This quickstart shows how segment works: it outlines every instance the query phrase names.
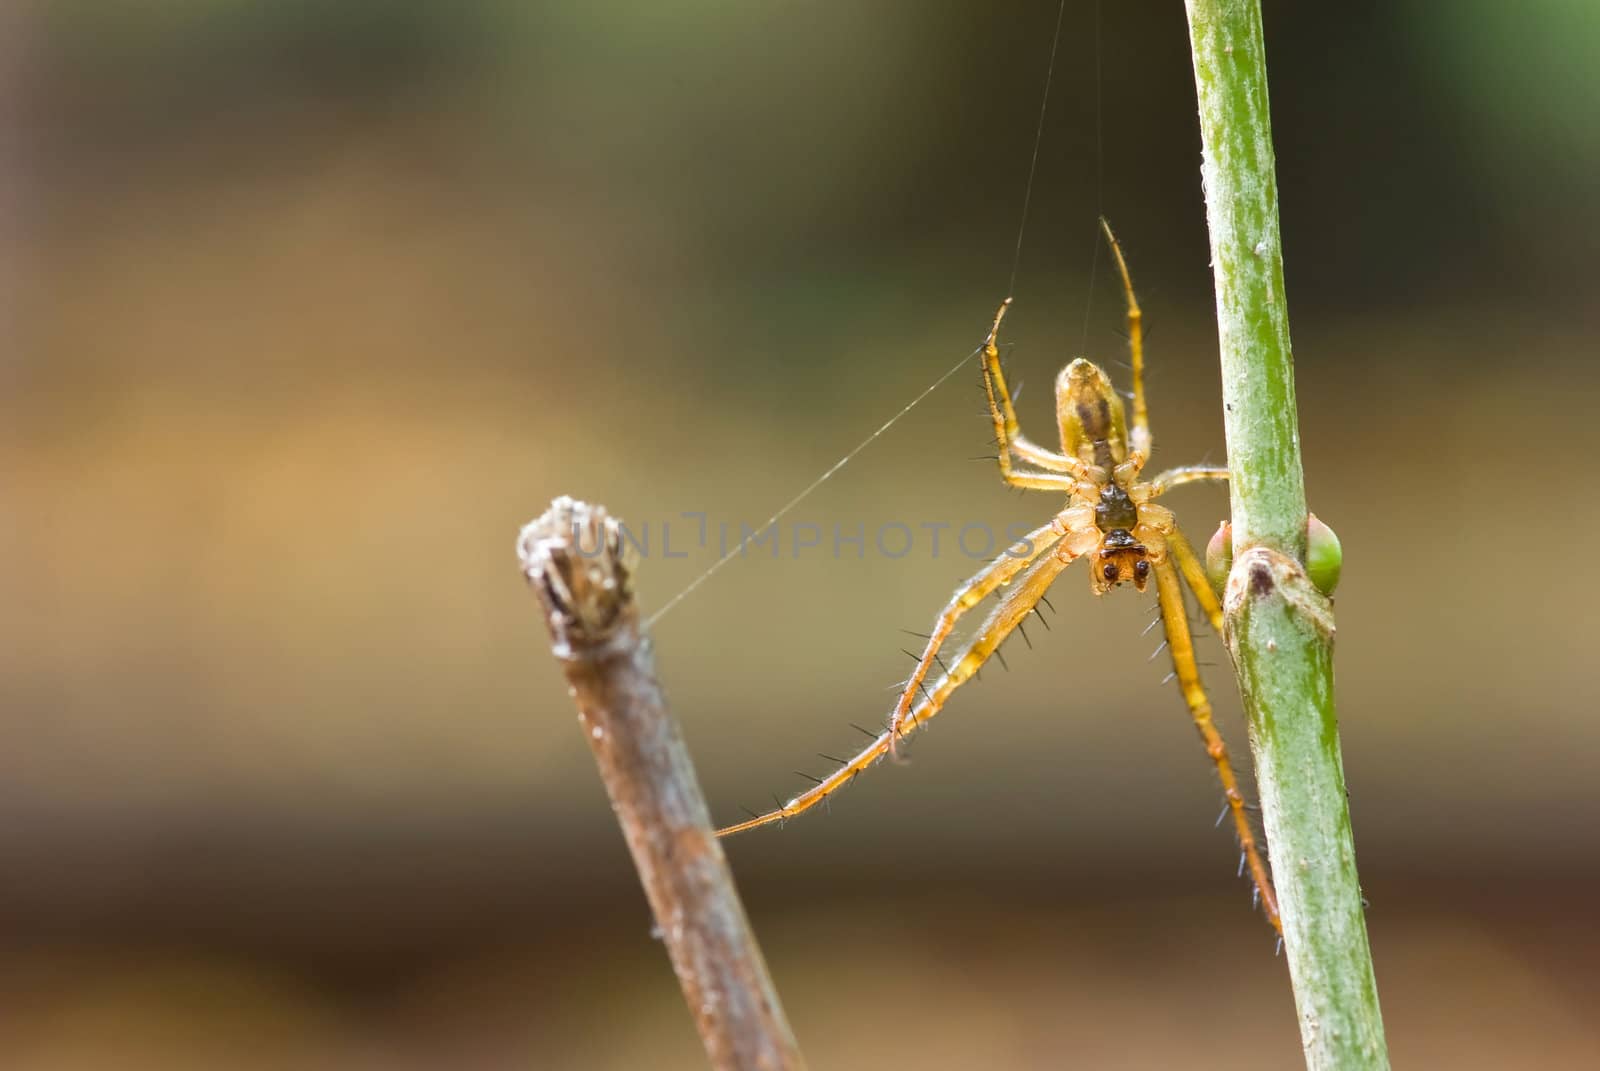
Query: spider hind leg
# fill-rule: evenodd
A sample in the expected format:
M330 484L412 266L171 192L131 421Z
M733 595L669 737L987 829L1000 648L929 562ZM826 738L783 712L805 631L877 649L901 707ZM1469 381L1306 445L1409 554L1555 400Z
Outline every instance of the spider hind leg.
M1003 481L1014 487L1071 493L1089 478L1086 467L1080 460L1038 446L1022 434L1001 364L997 345L999 328L1012 300L1008 297L1000 307L982 350L983 381L999 453L997 459ZM1035 466L1043 472L1018 471L1013 468L1013 458Z

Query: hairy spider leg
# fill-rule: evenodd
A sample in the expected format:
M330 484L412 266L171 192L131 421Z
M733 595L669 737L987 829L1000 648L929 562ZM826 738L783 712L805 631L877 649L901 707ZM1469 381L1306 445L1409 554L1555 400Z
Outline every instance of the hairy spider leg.
M1163 472L1151 481L1151 497L1158 497L1175 487L1194 482L1209 481L1227 481L1230 477L1230 471L1227 467L1205 466L1182 466Z
M929 636L923 653L905 686L891 716L889 725L892 738L897 740L911 714L932 665L938 660L940 651L961 617L998 589L1006 585L1020 572L1071 531L1082 531L1093 526L1094 518L1092 507L1079 506L1068 510L1027 535L1023 540L958 589L939 615Z
M1214 632L1220 637L1223 633L1223 622L1221 606L1202 565L1187 539L1174 522L1170 531L1166 533L1167 547L1169 553L1176 562L1179 571L1193 593L1202 611L1206 616Z
M1168 536L1169 549L1184 580L1192 591L1216 634L1222 636L1223 628L1221 606L1202 565L1185 535L1174 525ZM1186 466L1162 472L1151 483L1151 499L1157 497L1174 487L1189 483L1205 481L1227 481L1230 474L1228 468L1205 466Z
M1250 823L1226 746L1214 723L1210 704L1200 678L1179 577L1169 559L1155 563L1159 602L1167 641L1177 679L1194 723L1217 770L1234 823L1236 833L1264 912L1272 926L1281 934L1282 930L1276 898L1266 866L1258 848L1256 835Z
M985 389L993 422L1002 479L1009 485L1031 489L1070 492L1089 479L1089 474L1080 460L1038 446L1021 433L1000 362L997 344L999 328L1012 299L1008 297L999 308L982 352L982 362ZM1015 472L1012 467L1012 453L1021 459L1048 471L1043 473Z
M973 676L1025 617L1032 612L1049 587L1076 556L1064 544L1058 543L1052 552L1037 559L1014 589L1004 597L982 626L905 721L904 731L912 731L937 715L953 692ZM791 818L816 805L887 755L896 737L894 730L886 730L864 749L811 788L776 809L718 831L717 836L727 836Z
M1102 215L1100 222L1123 285L1126 305L1126 318L1133 386L1133 408L1130 433L1130 449L1139 456L1141 464L1150 456L1152 445L1144 383L1144 361L1142 331L1142 315L1120 245L1111 229L1108 221Z

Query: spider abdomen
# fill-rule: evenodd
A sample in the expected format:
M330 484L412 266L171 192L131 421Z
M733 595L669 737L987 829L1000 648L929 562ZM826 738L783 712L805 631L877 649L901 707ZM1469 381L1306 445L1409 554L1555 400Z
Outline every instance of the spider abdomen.
M1085 358L1077 358L1059 374L1057 381L1057 407L1060 418L1063 450L1067 454L1109 472L1127 459L1128 446L1125 407L1103 370Z

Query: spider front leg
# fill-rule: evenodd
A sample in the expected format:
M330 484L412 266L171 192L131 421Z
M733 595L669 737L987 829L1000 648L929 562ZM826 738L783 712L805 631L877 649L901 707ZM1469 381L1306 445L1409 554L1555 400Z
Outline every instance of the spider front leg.
M999 308L983 348L984 385L993 423L1002 478L1008 485L1030 489L1071 492L1090 479L1087 468L1080 460L1042 448L1022 435L1000 362L997 342L1000 325L1012 299L1008 298ZM1013 471L1012 454L1047 471L1039 473Z
M1186 538L1175 524L1165 534L1168 552L1175 561L1178 569L1191 590L1216 635L1223 636L1223 620L1221 606L1202 565Z
M1250 823L1226 746L1214 723L1211 707L1200 677L1179 578L1169 557L1154 563L1163 624L1177 679L1195 725L1216 767L1233 820L1237 836L1263 909L1271 925L1281 933L1282 929L1275 895L1267 868L1259 849L1255 832ZM1172 536L1168 535L1168 547L1172 546Z
M1034 608L1054 581L1079 554L1072 549L1080 542L1062 539L1034 560L1013 590L1009 592L930 689L904 720L905 732L917 728L937 715L956 689L972 677ZM889 728L826 778L814 779L814 786L775 809L717 831L719 838L785 820L816 806L889 753L898 734Z
M972 678L1044 597L1047 591L1064 569L1098 543L1098 533L1091 529L1073 531L1054 545L1049 553L1041 556L1029 567L1016 588L1006 595L957 657L947 672L943 673L923 702L914 708L904 722L908 730L918 727L936 715L956 688Z
M1044 526L1030 533L1019 543L958 589L936 620L921 657L906 683L890 719L890 735L896 739L903 730L921 691L926 695L924 682L931 668L940 658L940 651L961 617L998 589L1010 583L1015 576L1066 536L1079 555L1098 541L1098 532L1094 530L1094 510L1089 505L1069 508Z
M1167 520L1160 525L1178 569L1191 589L1216 634L1222 635L1223 627L1221 607L1202 565L1192 548L1167 511L1162 510ZM1210 481L1224 481L1229 479L1229 469L1221 467L1187 466L1169 470L1159 475L1147 485L1149 491L1142 498L1142 502L1148 503L1173 487L1193 482Z

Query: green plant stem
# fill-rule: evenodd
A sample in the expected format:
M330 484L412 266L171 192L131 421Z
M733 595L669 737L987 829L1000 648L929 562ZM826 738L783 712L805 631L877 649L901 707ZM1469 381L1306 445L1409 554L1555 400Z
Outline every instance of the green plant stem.
M1334 706L1331 605L1304 573L1307 513L1298 433L1259 0L1186 0L1204 151L1202 170L1216 288L1235 556L1224 600L1227 635L1246 711L1307 1068L1364 1071L1389 1067L1358 881Z

